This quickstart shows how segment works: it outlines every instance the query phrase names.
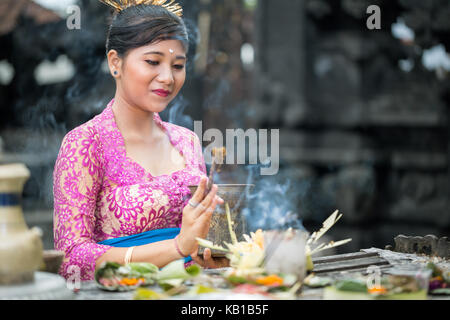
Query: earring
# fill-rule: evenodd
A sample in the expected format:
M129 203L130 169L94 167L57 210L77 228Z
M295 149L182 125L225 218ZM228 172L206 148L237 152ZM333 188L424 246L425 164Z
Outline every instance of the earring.
M114 71L114 75L117 75L119 73L116 71Z

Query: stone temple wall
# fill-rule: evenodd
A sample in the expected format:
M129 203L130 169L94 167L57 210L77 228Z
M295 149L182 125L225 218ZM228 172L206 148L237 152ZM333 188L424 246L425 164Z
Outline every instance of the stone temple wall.
M391 0L387 1L325 0L292 1L287 0L260 0L256 18L257 47L256 96L254 126L280 128L280 154L295 188L302 188L298 203L305 226L315 227L337 208L345 215L329 234L341 238L353 237L353 241L345 250L390 244L397 234L446 236L450 233L449 186L449 141L450 75L446 69L429 70L422 65L424 51L441 43L450 53L450 3L446 1ZM366 26L367 6L377 4L381 10L381 30L369 30ZM414 39L399 39L393 36L391 27L400 17L415 34Z

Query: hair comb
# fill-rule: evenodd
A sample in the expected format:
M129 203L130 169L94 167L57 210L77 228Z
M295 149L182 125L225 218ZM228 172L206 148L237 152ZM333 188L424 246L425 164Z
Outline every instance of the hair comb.
M161 6L178 16L181 17L183 13L183 10L181 6L173 0L98 0L101 2L115 9L117 13L129 7L140 5L152 5Z

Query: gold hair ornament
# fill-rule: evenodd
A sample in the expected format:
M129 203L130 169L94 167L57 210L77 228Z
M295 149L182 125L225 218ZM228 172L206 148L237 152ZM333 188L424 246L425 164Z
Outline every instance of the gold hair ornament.
M129 7L140 5L142 4L147 5L152 5L161 6L178 16L181 17L183 13L183 10L181 6L173 0L98 0L101 2L114 8L117 13Z

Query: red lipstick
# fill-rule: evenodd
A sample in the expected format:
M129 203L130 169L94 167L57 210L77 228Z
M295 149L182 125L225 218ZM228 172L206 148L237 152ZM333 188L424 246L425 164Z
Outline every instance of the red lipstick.
M156 89L158 90L153 90L154 93L162 97L167 97L170 93L171 92L166 90L160 89Z

